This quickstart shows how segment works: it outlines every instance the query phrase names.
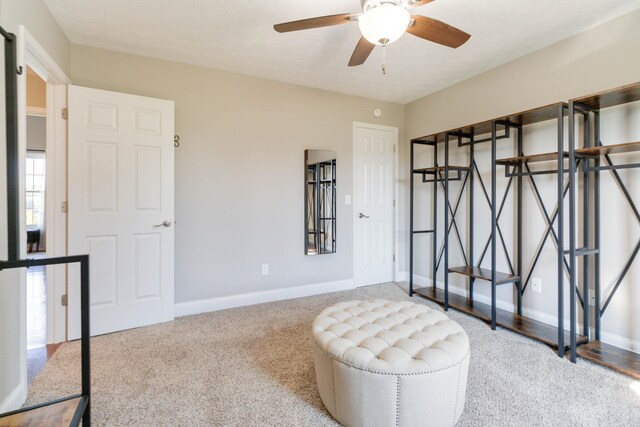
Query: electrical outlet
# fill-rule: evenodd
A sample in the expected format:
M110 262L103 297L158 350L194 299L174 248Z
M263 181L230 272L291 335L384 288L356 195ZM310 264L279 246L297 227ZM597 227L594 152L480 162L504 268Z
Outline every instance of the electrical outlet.
M269 275L269 264L262 264L262 275Z
M542 280L539 278L532 277L531 279L531 283L532 289L533 292L542 293Z

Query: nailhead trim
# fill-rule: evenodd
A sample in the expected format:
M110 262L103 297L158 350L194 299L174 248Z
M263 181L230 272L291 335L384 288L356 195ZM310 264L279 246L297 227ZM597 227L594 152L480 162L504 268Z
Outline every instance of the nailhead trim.
M400 375L396 376L397 380L397 384L396 403L396 427L400 426L399 425L400 407Z
M334 399L334 409L336 418L338 418L337 407L337 395L336 391L335 372L335 359L331 361L332 370L331 368L332 375L333 391L334 391L333 395Z

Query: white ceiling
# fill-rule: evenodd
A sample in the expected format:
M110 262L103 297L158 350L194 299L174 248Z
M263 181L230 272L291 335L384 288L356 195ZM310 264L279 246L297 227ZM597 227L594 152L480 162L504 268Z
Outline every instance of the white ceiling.
M640 0L437 0L411 11L441 20L472 35L471 39L459 49L450 49L406 34L398 41L387 47L387 75L381 73L382 50L378 46L363 66L346 67L360 35L357 23L282 34L273 31L273 24L323 15L361 12L359 0L53 0L44 0L72 43L197 65L306 86L393 102L406 103L568 37L591 27L640 8Z

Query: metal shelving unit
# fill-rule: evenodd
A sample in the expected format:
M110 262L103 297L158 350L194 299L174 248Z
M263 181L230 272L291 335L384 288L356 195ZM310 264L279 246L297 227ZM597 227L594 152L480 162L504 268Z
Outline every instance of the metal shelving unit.
M579 347L575 337L577 333L577 306L573 294L570 303L571 345L570 358L574 363L578 356L614 369L636 378L640 378L640 354L601 342L601 330L602 318L614 297L621 287L631 266L640 250L640 239L636 243L622 269L613 280L613 286L607 296L603 295L601 265L601 197L600 188L602 171L609 172L623 195L634 218L640 223L640 212L631 196L619 170L640 168L640 163L614 163L611 155L640 151L640 142L628 142L617 144L605 145L601 139L600 113L602 109L624 104L640 101L640 82L630 85L571 100L569 104L569 146L570 168L575 171L580 171L583 177L582 242L579 247L577 241L579 232L576 221L570 221L569 267L569 280L571 284L577 282L577 257L583 257L583 299L589 302L589 277L593 273L594 281L594 304L593 313L594 339L588 343ZM577 178L570 174L570 218L574 218L576 202L575 198ZM589 335L591 323L589 304L583 305L582 315L583 335ZM577 127L582 129L582 146L577 149L578 139ZM594 255L593 263L584 255ZM589 240L593 232L593 243Z
M451 307L480 318L490 323L493 330L499 326L518 332L558 348L558 354L563 357L573 336L564 330L564 275L569 266L565 259L563 234L555 231L553 225L557 223L558 230L564 229L563 201L570 185L562 178L571 171L564 164L570 158L565 146L564 121L569 108L566 103L556 103L523 112L411 140L411 175L422 174L424 182L431 182L424 178L427 173L445 172L434 179L432 211L434 219L431 230L414 230L414 179L410 183L410 295L416 293L444 305L445 309ZM522 315L522 299L545 244L551 235L558 248L557 264L558 288L558 326L554 327ZM437 254L437 218L438 212L437 181L442 181L445 201L445 231L443 239L443 251L432 259L432 286L414 290L413 281L414 234L432 233L433 254ZM522 258L522 203L523 185L525 177L529 179L542 209L546 224L542 242L536 251L525 274L525 264ZM454 210L449 204L448 183L451 179L450 171L458 173L453 179L464 179L465 184L470 176L469 198L468 257L464 256L465 251L455 223L458 201ZM524 155L522 129L526 125L554 120L557 127L557 152ZM490 208L490 236L477 260L473 257L474 241L474 178L477 178L485 200ZM511 251L507 246L500 225L500 219L504 213L505 203L512 189L514 189L516 232L514 247ZM544 205L534 177L541 174L557 174L557 203L552 212ZM474 149L476 144L491 142L491 183L490 194L478 170ZM496 294L497 286L511 284L515 285L516 313L497 308ZM466 265L448 268L448 239L452 228L456 231ZM431 168L414 169L415 145L428 145L434 147L435 166ZM456 140L459 147L469 146L469 167L457 167L448 165L450 140ZM469 296L450 295L448 287L448 273L461 274L469 277ZM477 278L491 283L491 304L487 305L474 300L474 285ZM498 140L512 140L518 156L505 159L496 159ZM498 199L497 191L497 166L505 166L506 190ZM435 288L436 274L442 256L445 264L444 289ZM502 249L509 272L497 271L498 245ZM445 144L445 166L438 166L437 161L437 144ZM529 164L555 161L555 166L544 170L532 170ZM489 251L491 268L483 268L482 264ZM576 342L586 343L587 337L575 335ZM449 223L448 216L450 210L455 221ZM462 171L468 171L467 176L461 176Z

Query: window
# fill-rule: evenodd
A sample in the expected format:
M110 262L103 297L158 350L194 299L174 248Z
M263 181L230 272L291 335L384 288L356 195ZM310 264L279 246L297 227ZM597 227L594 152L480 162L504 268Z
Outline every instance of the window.
M27 227L38 228L42 228L44 221L45 193L45 154L41 152L28 151L26 162L26 223Z

